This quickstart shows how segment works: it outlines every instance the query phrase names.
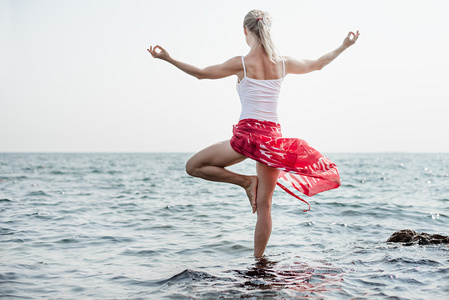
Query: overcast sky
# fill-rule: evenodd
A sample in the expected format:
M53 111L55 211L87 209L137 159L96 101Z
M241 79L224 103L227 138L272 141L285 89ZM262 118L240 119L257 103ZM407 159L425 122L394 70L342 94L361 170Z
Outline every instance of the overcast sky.
M361 35L357 43L324 69L310 74L286 76L282 89L279 110L284 136L303 138L322 152L449 152L449 55L449 1L380 0L372 1L281 1L213 1L209 0L169 1L78 1L0 1L0 152L193 152L218 141L229 139L240 114L240 104L235 87L236 76L218 80L198 80L183 73L163 61L153 59L146 50L150 45L161 44L175 58L200 66L220 63L236 55L245 55L249 49L245 42L242 26L244 16L251 9L269 10L273 18L272 37L281 54L301 58L317 58L339 46L349 31L360 30Z

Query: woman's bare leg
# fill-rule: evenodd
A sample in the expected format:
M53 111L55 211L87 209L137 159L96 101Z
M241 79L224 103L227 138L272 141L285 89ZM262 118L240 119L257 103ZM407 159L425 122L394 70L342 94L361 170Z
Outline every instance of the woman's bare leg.
M249 176L235 173L224 168L243 161L246 157L234 151L231 146L229 140L226 141L217 143L202 150L189 159L186 165L186 171L189 175L212 181L223 182L235 184L244 188L246 192L253 210L253 214L256 210L256 198L258 181L256 176Z
M257 220L254 238L254 257L261 257L264 252L271 234L272 228L271 210L272 198L278 177L279 173L278 169L270 167L264 164L257 162L256 168L257 168L258 183L257 192Z

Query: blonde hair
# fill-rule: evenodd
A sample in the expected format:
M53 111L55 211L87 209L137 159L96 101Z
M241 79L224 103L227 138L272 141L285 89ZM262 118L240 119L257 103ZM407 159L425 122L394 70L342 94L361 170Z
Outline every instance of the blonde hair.
M270 32L271 26L271 19L270 15L266 12L259 10L252 10L245 16L243 24L247 29L255 35L259 44L261 44L265 52L272 62L276 63L280 58L272 41Z

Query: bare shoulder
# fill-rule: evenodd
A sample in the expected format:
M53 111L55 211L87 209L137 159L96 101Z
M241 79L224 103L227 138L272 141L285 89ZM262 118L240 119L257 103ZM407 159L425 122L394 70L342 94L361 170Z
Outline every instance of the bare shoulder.
M236 56L227 60L221 64L217 65L218 66L224 70L226 70L235 74L240 71L243 70L242 59L242 57L240 56Z
M285 62L286 74L302 74L310 72L312 61L308 59L299 59L289 56L283 56Z
M305 60L300 59L290 56L282 56L286 65L287 66L291 65L295 65L303 63Z
M236 68L234 69L238 70L243 68L242 61L242 56L236 56L229 59L224 63L230 66L228 67Z
M230 72L238 76L239 78L242 77L243 73L243 69L242 56L236 56L229 59L225 62L223 63L223 67L229 71Z
M241 60L241 57L236 56L236 57L231 58L224 62L216 65L212 65L199 70L199 79L218 79L226 77L233 75L238 75L242 72L243 68Z

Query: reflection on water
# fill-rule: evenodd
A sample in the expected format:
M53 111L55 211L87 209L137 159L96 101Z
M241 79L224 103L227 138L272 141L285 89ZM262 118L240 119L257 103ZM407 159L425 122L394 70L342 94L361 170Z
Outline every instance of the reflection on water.
M341 290L340 283L343 279L344 273L342 269L332 267L328 262L323 266L311 266L305 262L297 261L290 265L286 265L270 259L266 255L263 258L256 260L255 265L245 270L235 270L237 276L246 279L241 285L248 289L272 290L287 289L300 292L313 293L323 293L331 291Z
M298 257L294 257L293 262L275 261L266 256L261 259L257 259L251 266L244 269L235 269L223 271L224 276L214 275L210 273L198 270L186 269L168 279L153 283L157 288L153 291L153 295L164 295L169 298L177 299L182 298L190 299L241 298L262 298L279 299L316 296L320 298L332 295L347 295L341 286L345 272L339 268L333 267L330 263L322 262L316 262L312 265L303 261Z

